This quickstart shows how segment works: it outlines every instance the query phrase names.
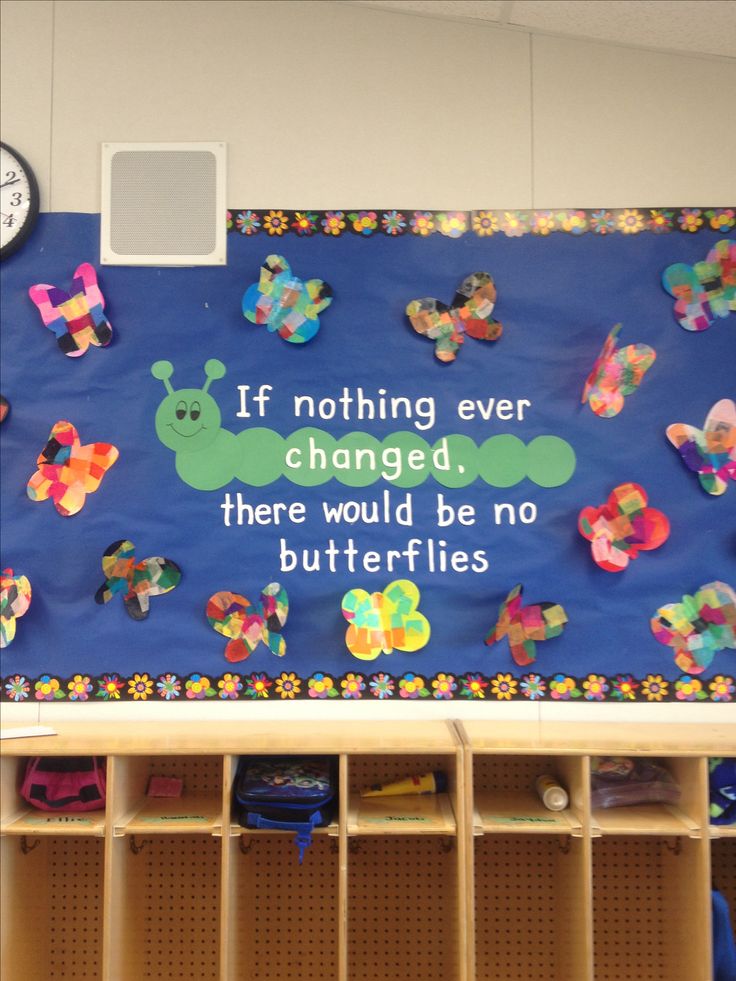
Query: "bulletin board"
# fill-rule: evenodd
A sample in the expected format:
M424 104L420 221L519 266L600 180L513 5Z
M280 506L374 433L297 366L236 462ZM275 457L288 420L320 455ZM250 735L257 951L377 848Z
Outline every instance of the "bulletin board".
M2 264L2 394L11 407L2 425L2 545L3 597L2 697L5 701L392 700L719 702L734 700L736 546L734 436L726 406L736 395L736 324L733 255L734 208L548 212L230 211L227 267L149 268L99 267L99 216L46 213L25 248ZM89 262L98 282L89 304L112 330L71 358L28 293L37 283L69 291L76 269ZM703 263L717 246L723 258L720 285L701 275L707 311L687 307L691 330L682 327L662 275L671 265ZM43 452L74 458L92 484L76 513L61 514L38 471ZM719 404L720 455L709 456L711 487L667 434L675 423L695 447ZM251 321L266 284L275 310L294 289L305 340L286 340L262 312ZM439 339L417 329L407 307L439 324ZM611 369L599 355L614 326L607 357L635 344ZM135 579L156 587L140 600L125 596ZM201 450L186 441L206 424ZM592 400L580 401L591 372Z

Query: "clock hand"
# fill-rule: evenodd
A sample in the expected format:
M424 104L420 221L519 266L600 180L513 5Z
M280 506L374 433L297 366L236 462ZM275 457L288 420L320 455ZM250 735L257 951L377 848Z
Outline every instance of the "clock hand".
M8 180L1 184L0 185L0 189L5 187L19 182L20 181L20 177L16 177L13 179Z

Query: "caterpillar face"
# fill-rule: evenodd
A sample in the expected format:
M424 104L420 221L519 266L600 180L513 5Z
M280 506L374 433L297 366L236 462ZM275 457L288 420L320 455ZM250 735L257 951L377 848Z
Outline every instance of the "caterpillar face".
M221 412L212 396L199 389L181 389L166 396L157 409L155 420L156 435L164 445L178 453L185 453L201 451L213 443L220 429L221 421Z

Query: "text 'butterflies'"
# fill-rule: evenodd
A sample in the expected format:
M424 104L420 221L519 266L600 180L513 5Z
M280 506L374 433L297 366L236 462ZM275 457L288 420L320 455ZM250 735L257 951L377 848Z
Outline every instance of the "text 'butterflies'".
M90 345L101 347L107 346L112 338L112 328L104 313L105 301L97 281L96 270L88 263L82 263L75 271L69 292L48 284L36 284L29 289L29 295L41 314L44 325L55 334L60 350L69 357L77 357L83 355Z
M0 648L5 648L11 643L15 636L16 630L16 620L24 615L30 606L32 594L31 584L25 575L14 576L12 567L4 570L0 576Z
M545 602L522 607L523 585L517 584L509 593L501 606L495 626L485 638L485 645L490 646L507 635L511 653L517 665L524 666L534 662L536 658L536 642L550 639L560 635L568 621L567 613L559 603Z
M99 604L106 604L117 594L122 594L126 611L134 620L141 621L149 616L150 597L167 593L174 589L180 582L182 573L178 565L170 559L159 557L148 557L136 563L134 544L128 540L121 540L112 544L105 550L102 560L102 568L106 578L95 594L95 601Z
M656 357L654 349L643 343L629 345L617 350L617 340L622 324L616 324L609 333L603 347L585 384L581 399L582 403L588 402L593 412L600 417L609 418L618 414L624 406L624 397L633 393L639 386L645 373L653 363Z
M675 662L682 671L691 674L700 674L709 666L717 652L726 648L736 648L736 593L730 585L717 581L702 585L693 596L685 595L679 603L668 604L659 609L650 624L653 634L659 642L673 648Z
M669 535L670 527L668 519L661 511L647 506L647 494L639 484L627 483L614 488L605 504L599 507L586 507L580 512L578 526L581 535L591 542L592 557L598 566L608 572L622 572L631 560L637 558L640 551L656 549L666 541Z
M712 496L719 496L726 491L729 479L736 480L736 403L729 399L723 399L714 404L709 412L702 430L684 423L675 423L667 427L666 434L669 441L677 450L687 468L696 474L703 489Z
M674 313L678 322L684 329L697 332L708 329L716 318L724 318L736 310L736 242L722 239L709 252L705 260L691 265L679 263L668 266L663 273L662 280L665 290L675 298Z
M288 261L282 256L269 255L261 268L259 282L250 286L242 297L242 314L253 323L266 326L269 331L278 333L283 339L292 343L304 343L312 339L320 329L319 314L331 304L333 297L331 286L321 280L313 279L305 282L293 275Z
M288 616L289 604L287 591L276 582L266 586L261 593L258 602L254 604L242 595L226 591L217 592L207 601L206 614L208 621L215 631L230 639L225 649L225 657L230 663L245 660L262 641L276 656L283 656L286 651L286 644L282 631Z
M415 331L434 341L436 358L445 363L454 361L466 335L480 340L495 341L502 335L503 326L491 316L498 295L492 278L487 272L476 272L465 278L459 287L453 300L449 306L434 298L424 298L411 301L406 308L406 313Z
M34 501L43 501L51 497L58 512L64 516L70 516L79 512L85 504L86 495L97 491L105 474L118 458L119 452L115 446L105 443L81 444L77 430L70 422L61 420L54 424L45 447L37 459L38 468L27 484L27 496Z
M389 584L384 591L370 594L362 589L354 589L347 592L342 599L342 614L350 623L346 635L346 644L351 654L362 660L375 660L381 653L390 654L396 649L406 652L416 652L428 643L430 635L430 624L418 609L420 594L416 585L409 580L398 580Z

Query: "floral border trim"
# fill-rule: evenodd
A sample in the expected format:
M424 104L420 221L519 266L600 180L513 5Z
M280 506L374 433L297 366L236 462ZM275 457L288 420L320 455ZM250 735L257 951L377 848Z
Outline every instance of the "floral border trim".
M360 237L413 235L423 238L438 233L450 238L458 238L470 233L482 238L500 234L511 238L530 234L544 236L557 232L579 235L589 232L600 235L679 232L694 233L707 229L727 234L736 227L736 206L719 208L637 208L617 209L433 211L366 210L296 211L281 209L230 209L227 213L227 229L229 233L250 236L260 234L278 238L288 235L310 237L323 234L330 237L352 234Z
M284 671L274 677L262 672L226 673L220 676L135 673L128 675L113 673L97 676L78 674L65 678L47 674L32 679L18 674L0 679L0 702L50 702L62 700L77 702L120 701L186 701L216 699L231 701L360 699L451 700L523 701L644 702L736 702L736 681L728 674L699 679L685 674L670 681L655 673L638 680L627 673L608 676L593 674L577 678L560 673L547 677L534 673L517 676L502 672L489 676L474 672L457 675L445 671L429 677L408 672L399 676L381 672L349 672L339 676L316 672L307 677Z

